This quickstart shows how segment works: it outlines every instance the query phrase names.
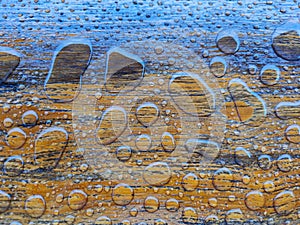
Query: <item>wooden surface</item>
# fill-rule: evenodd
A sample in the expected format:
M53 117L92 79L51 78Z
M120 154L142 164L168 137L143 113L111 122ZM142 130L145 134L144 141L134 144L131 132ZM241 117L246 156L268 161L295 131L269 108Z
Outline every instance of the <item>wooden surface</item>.
M0 145L1 171L0 194L0 224L10 225L23 224L188 224L300 224L300 159L300 80L299 1L143 1L86 1L68 0L52 1L30 0L8 1L2 0L0 11L0 73L2 82L0 88Z

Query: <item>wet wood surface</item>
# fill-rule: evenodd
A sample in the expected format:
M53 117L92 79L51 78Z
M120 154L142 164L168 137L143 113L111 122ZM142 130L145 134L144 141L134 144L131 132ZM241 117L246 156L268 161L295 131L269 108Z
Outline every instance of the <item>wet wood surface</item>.
M24 1L2 1L0 11L0 81L0 138L1 181L0 186L0 224L49 224L53 225L80 224L289 224L300 224L300 167L299 153L300 149L299 40L299 3L295 1L142 1Z

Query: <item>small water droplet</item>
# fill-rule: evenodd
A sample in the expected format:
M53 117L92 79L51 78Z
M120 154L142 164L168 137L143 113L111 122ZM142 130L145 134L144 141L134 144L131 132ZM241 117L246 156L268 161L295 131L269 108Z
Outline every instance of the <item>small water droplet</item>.
M186 207L186 209L185 207L182 213L182 219L184 223L192 224L196 224L198 221L198 214L194 208L190 207Z
M233 209L229 210L226 214L226 223L227 225L242 224L242 223L244 220L244 216L241 210L239 209Z
M106 216L102 216L98 218L97 218L94 223L94 225L112 225L112 222L110 218Z
M223 52L227 54L233 54L239 50L240 46L240 41L237 33L233 30L223 30L219 32L217 36L216 41L218 48Z
M212 59L210 62L210 71L217 77L223 77L225 74L227 70L227 64L224 58L218 56L213 58Z
M279 156L277 160L277 166L281 171L285 172L289 172L293 167L293 162L292 157L288 154L284 154L280 156Z
M274 182L272 181L268 181L264 182L263 186L265 191L269 193L274 192L276 187L275 186Z
M5 118L3 121L3 123L4 127L8 128L12 126L13 124L13 120L10 118Z
M288 141L292 143L296 143L296 144L300 143L300 126L298 124L295 124L288 126L286 130L285 131L285 136Z
M268 170L271 169L272 165L272 160L270 156L268 155L263 155L259 156L258 160L258 164L260 168L264 170Z
M11 196L7 193L1 190L0 191L0 213L2 213L6 211L7 211L10 206L11 202Z
M208 201L209 205L212 207L216 207L218 204L218 202L216 198L210 198Z
M150 136L146 134L141 134L143 135L138 136L135 142L135 144L138 150L143 151L149 151L151 149L152 141Z
M190 173L186 175L185 175L182 180L182 185L186 191L194 191L197 187L199 183L199 179L194 173Z
M235 162L239 165L245 167L249 166L251 164L252 158L252 154L246 149L242 147L237 147L234 152Z
M175 212L179 209L180 205L180 203L178 202L179 201L173 198L169 199L166 201L166 202L165 206L167 210L171 212Z
M275 108L275 112L277 117L284 120L289 119L300 118L300 101L295 101L297 102L280 102Z
M123 162L128 161L131 157L132 153L132 149L128 146L121 146L117 148L116 152L116 156L119 160Z
M174 137L171 133L167 132L164 132L162 135L161 139L161 143L163 148L166 152L173 152L175 150L176 146L175 138Z
M36 125L36 124L38 120L38 116L36 112L32 110L27 110L29 111L24 112L22 116L22 119L23 125L28 126L32 126Z
M154 103L148 102L146 102L142 104L138 106L138 107L136 110L136 116L139 122L143 125L147 127L148 127L155 123L157 120L159 116L160 112L158 107Z

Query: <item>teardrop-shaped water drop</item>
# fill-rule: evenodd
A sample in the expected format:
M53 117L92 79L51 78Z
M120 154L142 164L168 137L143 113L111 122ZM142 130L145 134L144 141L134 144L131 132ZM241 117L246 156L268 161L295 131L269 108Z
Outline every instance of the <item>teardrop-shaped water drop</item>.
M0 47L0 84L6 81L12 72L16 69L20 62L21 56L22 55L13 49L6 47Z
M120 137L125 130L127 126L127 114L125 110L121 107L117 106L112 106L107 109L103 113L101 118L100 123L96 131L98 139L101 144L106 145L110 144L115 141L118 137Z
M211 89L199 75L191 73L183 72L178 73L174 74L169 82L168 90L173 100L180 109L186 113L190 114L194 116L206 117L210 115L214 112L215 106L215 95Z
M36 137L35 142L35 150L34 155L35 161L38 165L41 168L48 169L52 169L56 167L60 160L68 142L68 133L65 129L58 127L51 127L44 130Z
M51 67L47 76L44 83L44 89L47 97L53 101L60 102L68 102L73 100L78 95L81 85L82 76L86 70L90 62L92 54L92 46L90 41L86 39L79 38L75 39L67 40L60 44L56 50L52 59Z
M144 74L145 66L143 60L136 55L130 53L120 48L115 47L117 48L113 48L107 52L106 66L105 77L105 87L108 92L119 93L120 91L125 92L131 91L139 85L143 78Z

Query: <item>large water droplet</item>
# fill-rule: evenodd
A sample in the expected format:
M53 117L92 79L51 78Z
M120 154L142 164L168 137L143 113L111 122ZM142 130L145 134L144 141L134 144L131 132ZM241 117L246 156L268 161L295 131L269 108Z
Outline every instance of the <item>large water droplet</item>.
M247 207L251 210L257 210L263 207L264 207L265 201L264 194L259 191L252 191L248 193L247 194L245 199L245 203Z
M293 192L291 191L284 191L276 195L273 202L275 210L279 215L287 215L294 211L296 206L296 202L297 200Z
M186 207L186 209L185 207L182 213L182 219L184 223L191 224L196 224L198 221L198 214L194 208L190 207Z
M36 112L32 110L27 110L29 111L24 112L22 116L22 119L23 125L28 126L32 126L36 125L38 118L38 116Z
M115 92L117 93L121 91L125 92L130 91L137 87L143 79L145 67L143 60L136 55L134 55L122 49L118 48L114 48L107 52L106 68L105 77L105 86L107 91L111 92Z
M237 33L233 30L223 30L219 32L217 36L216 41L218 48L223 52L227 54L233 54L238 51L238 50L240 46L240 41Z
M300 101L295 101L297 102L280 102L275 108L275 112L277 116L281 119L285 120L287 119L291 119L300 118Z
M241 210L239 209L233 209L229 210L226 214L226 219L225 217L226 223L227 225L231 225L242 224L242 223L244 220L244 216Z
M206 117L212 114L215 108L215 98L214 94L211 89L199 75L185 72L181 72L173 75L171 80L170 80L168 89L171 96L173 100L176 104L181 110L194 116Z
M24 162L21 156L12 156L8 158L4 163L3 169L4 173L8 175L9 176L16 176L20 175L23 171L24 166Z
M41 217L44 213L46 208L46 203L44 199L41 195L31 195L25 202L25 210L29 216L34 217L32 218L37 218Z
M9 224L10 225L21 225L23 224L17 221L14 221Z
M55 51L52 61L51 67L44 83L44 89L47 97L53 101L62 102L68 102L73 100L78 95L81 85L82 76L89 65L92 54L92 46L89 40L79 38L75 39L68 40L60 44Z
M152 141L150 136L146 134L141 134L143 135L138 136L135 142L135 144L138 150L143 151L149 151L151 149Z
M162 219L157 219L154 221L154 225L168 225L168 223Z
M169 199L166 201L166 202L165 206L168 211L175 212L179 209L180 205L179 201L173 198Z
M123 205L121 206L127 205L131 202L134 196L134 191L129 185L121 183L115 186L112 192L112 200L118 205Z
M292 143L296 143L296 144L300 143L300 126L298 124L294 124L287 127L287 129L285 131L285 136L288 141Z
M234 152L235 162L239 165L245 167L250 165L252 161L252 154L246 149L242 147L237 147Z
M94 225L112 225L112 222L110 218L106 216L102 216L98 218L97 218L94 223Z
M127 114L125 110L121 107L117 106L112 106L103 112L100 122L100 123L97 129L97 136L100 143L106 145L110 144L116 140L125 130L127 126Z
M226 191L231 189L233 185L234 180L233 179L233 175L231 171L227 168L221 168L216 171L213 176L213 184L216 189L222 191Z
M182 180L182 185L186 191L192 191L196 189L199 183L199 179L194 173L190 173L186 175L185 175Z
M84 191L75 189L77 190L75 190L71 191L68 197L68 206L73 210L79 210L83 208L86 204L88 200L88 196L87 195Z
M262 98L251 90L244 81L238 78L235 78L230 81L228 85L228 91L229 91L234 103L235 109L237 113L239 120L245 124L252 126L259 126L264 122L267 112L266 104Z
M1 190L0 191L0 213L2 213L6 211L7 211L10 206L11 202L11 196L7 193Z
M144 201L144 207L146 211L151 212L151 213L156 211L158 210L160 205L159 201L156 197L152 196L148 196Z
M21 147L25 144L27 136L25 132L20 128L16 127L17 128L11 128L13 129L9 130L6 136L6 142L8 146L12 148L17 149Z
M296 20L291 20L280 26L275 30L272 36L272 46L276 54L280 57L284 59L292 61L296 61L300 59L300 24L297 18Z
M260 79L263 84L268 85L276 85L280 78L280 70L277 66L269 64L267 64L261 69L260 74Z
M224 58L218 56L213 58L212 59L210 62L210 71L217 77L223 77L225 74L227 70L227 64Z
M44 130L36 137L35 142L35 154L34 152L35 161L39 166L41 168L48 169L52 169L56 167L59 161L60 160L68 142L68 133L65 129L58 127L51 127Z
M216 158L219 153L219 147L218 143L212 141L201 139L188 139L185 144L185 147L192 156L192 161L195 162L199 163L210 162Z
M148 102L146 102L142 104L136 109L136 116L139 122L145 126L147 127L150 126L156 122L159 116L159 108L154 103Z
M145 168L144 171L143 175L144 179L148 184L156 186L160 186L165 184L168 183L171 178L171 171L167 163L161 162L155 162L153 163L152 163Z
M219 223L219 219L217 215L211 214L212 215L208 215L205 219L205 225L214 225Z
M20 62L21 56L21 54L14 50L10 48L6 47L0 47L0 83L5 82L13 71L16 69Z

